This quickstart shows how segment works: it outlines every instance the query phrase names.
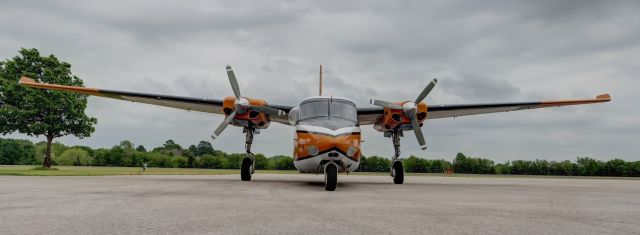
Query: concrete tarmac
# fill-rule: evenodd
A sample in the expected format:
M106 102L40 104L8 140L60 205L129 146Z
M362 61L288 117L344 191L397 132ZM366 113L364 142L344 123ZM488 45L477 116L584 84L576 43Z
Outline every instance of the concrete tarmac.
M640 180L547 178L451 177L423 176L407 177L404 185L394 185L388 176L370 176L340 175L337 190L333 192L323 191L323 175L306 175L288 174L278 175L258 174L249 182L241 182L239 175L195 176L124 176L46 177L0 176L0 234L201 234L205 233L228 234L481 234L640 234Z

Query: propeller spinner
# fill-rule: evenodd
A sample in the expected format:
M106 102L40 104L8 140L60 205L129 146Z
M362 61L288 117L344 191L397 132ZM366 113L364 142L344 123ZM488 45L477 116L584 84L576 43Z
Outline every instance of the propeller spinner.
M438 81L437 79L433 79L422 91L417 98L413 102L411 101L406 102L402 105L385 101L372 99L370 101L371 104L382 107L397 110L402 110L405 116L411 120L411 125L418 142L422 150L426 150L427 148L425 139L422 132L418 120L417 113L417 104L423 101L427 96L434 88Z
M264 106L251 105L248 99L242 97L238 83L235 74L230 65L226 65L226 69L230 84L236 99L234 103L234 109L215 130L211 137L215 140L225 129L234 119L238 114L243 114L250 111L255 111L269 115L284 115L287 113L281 110Z

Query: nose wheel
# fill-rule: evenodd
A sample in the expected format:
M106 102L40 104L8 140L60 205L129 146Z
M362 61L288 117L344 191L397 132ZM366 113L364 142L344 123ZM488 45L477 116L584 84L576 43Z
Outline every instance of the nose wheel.
M244 130L246 133L246 141L245 148L247 155L248 156L243 159L241 166L241 180L244 181L250 181L252 175L255 171L255 157L253 153L251 151L251 145L252 143L255 130L254 128L245 128Z
M391 172L391 177L393 177L393 180L395 184L403 184L404 180L404 171L402 162L399 160L400 152L400 140L401 132L392 132L391 135L395 152L395 154L393 158L392 157Z
M325 165L324 169L325 179L325 190L328 191L335 191L337 184L337 177L338 171L337 166L334 162L330 162Z

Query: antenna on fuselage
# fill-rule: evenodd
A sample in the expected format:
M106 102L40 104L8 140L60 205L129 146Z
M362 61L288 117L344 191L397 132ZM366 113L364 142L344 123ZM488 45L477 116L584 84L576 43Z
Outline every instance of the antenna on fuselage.
M320 64L319 77L319 96L322 96L323 78L323 66L324 65Z

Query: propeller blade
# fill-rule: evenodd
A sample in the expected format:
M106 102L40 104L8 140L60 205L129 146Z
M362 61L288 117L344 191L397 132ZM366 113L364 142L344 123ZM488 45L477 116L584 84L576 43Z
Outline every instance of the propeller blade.
M282 116L286 114L286 112L282 110L264 106L250 106L249 108L256 111L270 115L275 115Z
M383 107L393 109L402 109L402 106L397 104L385 101L380 100L370 99L370 103L374 105Z
M424 150L426 150L427 149L426 142L420 127L416 117L414 116L415 117L411 118L412 128L417 139L421 149Z
M234 118L236 114L236 113L235 109L230 115L226 117L222 123L218 126L211 137L215 140L224 130L228 125Z
M231 86L236 98L239 99L241 98L241 95L239 87L235 74L232 69L230 65L227 65L226 67L227 73Z
M417 98L416 97L415 103L417 104L423 101L424 99L431 91L435 86L437 84L438 80L434 78L423 90Z

